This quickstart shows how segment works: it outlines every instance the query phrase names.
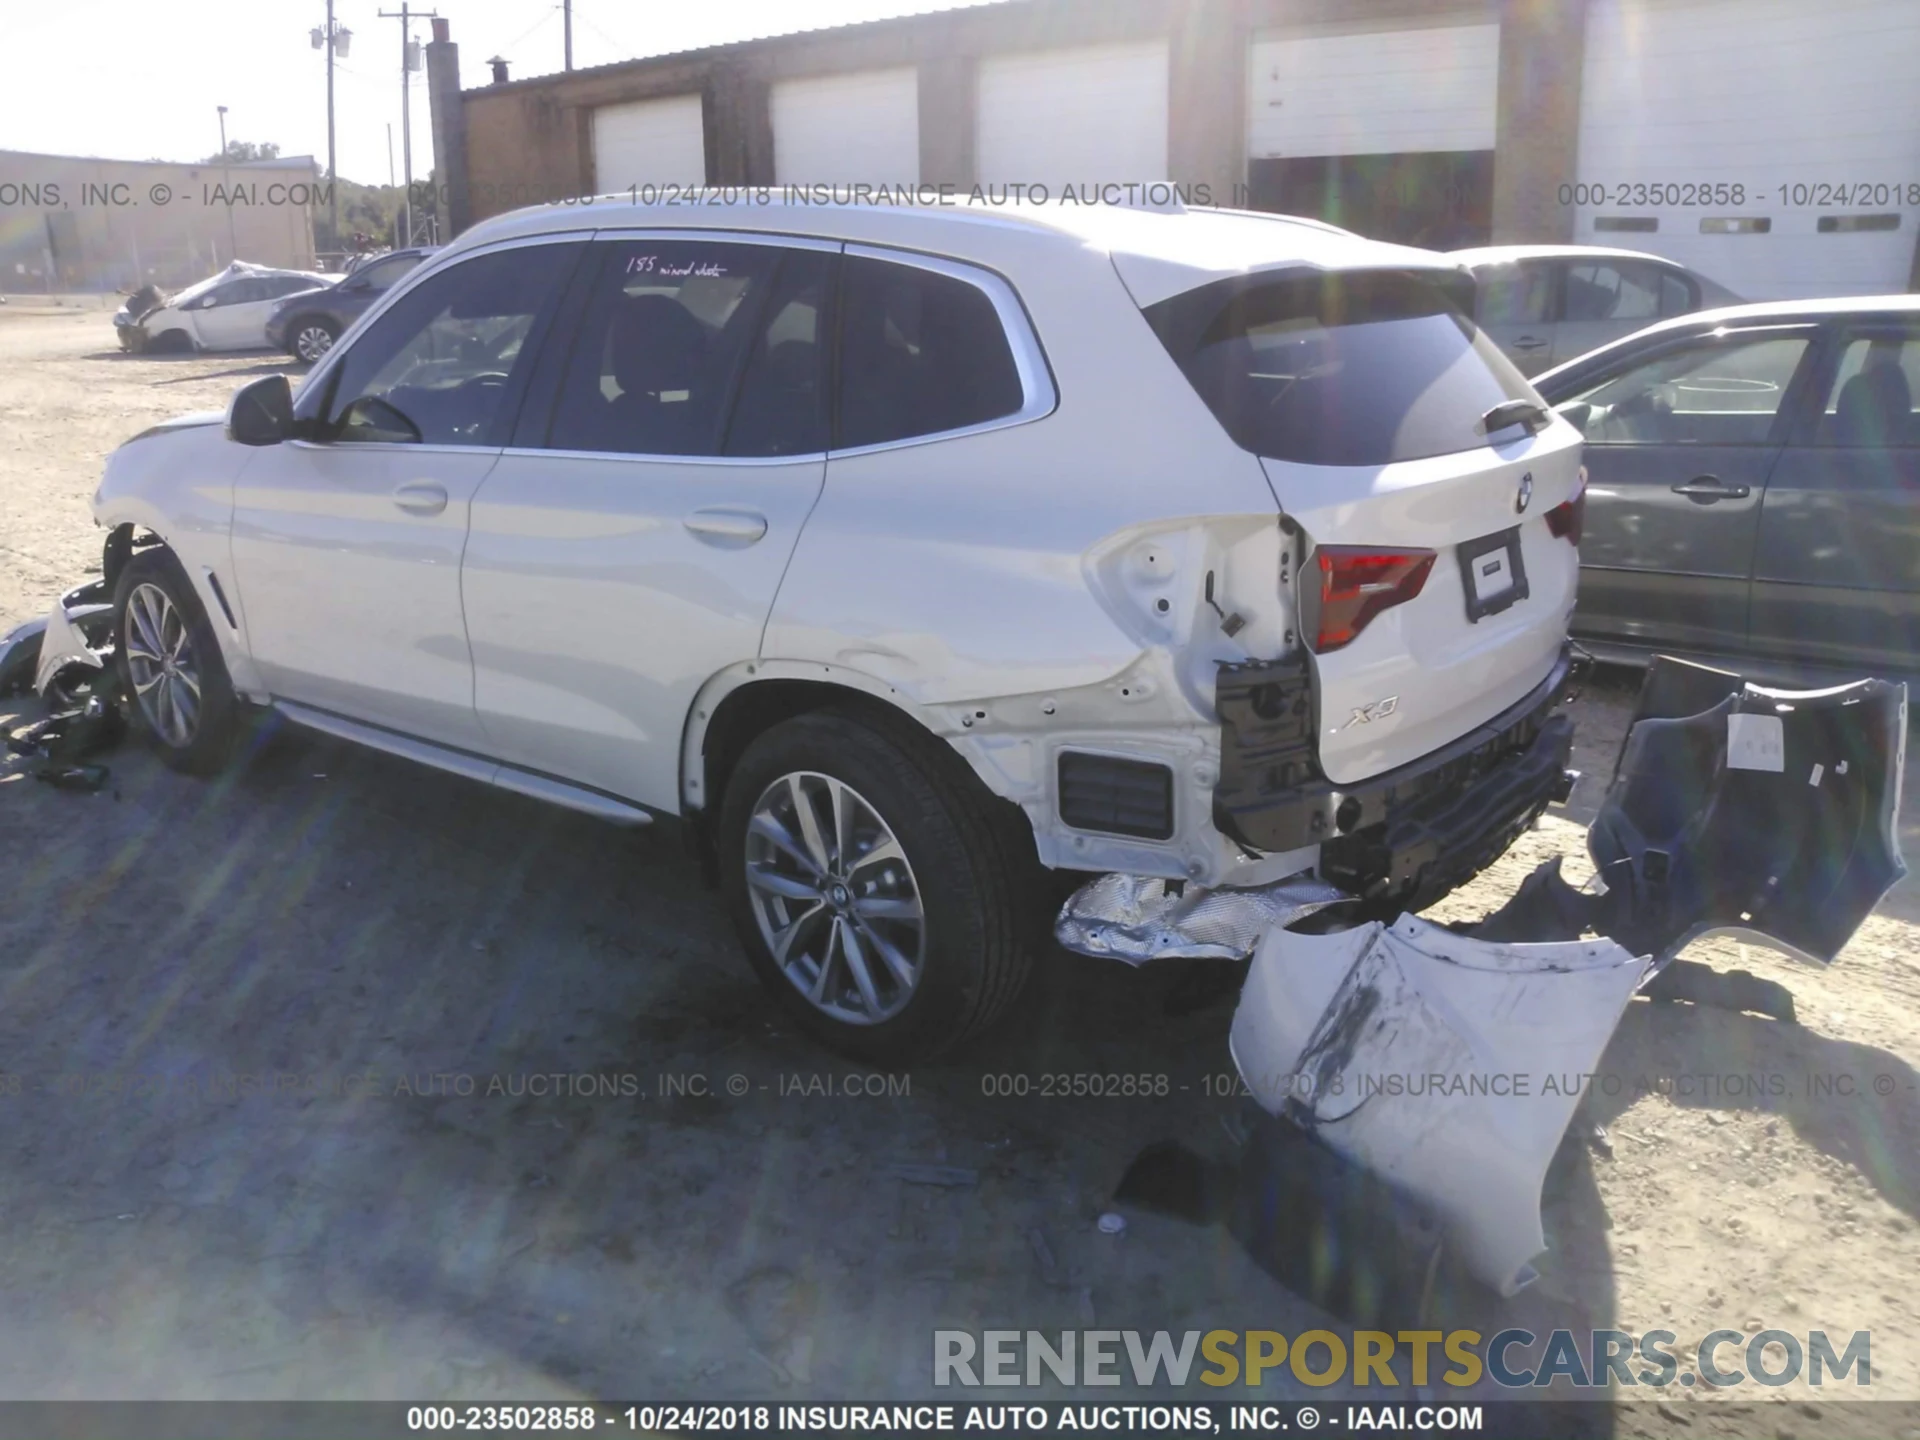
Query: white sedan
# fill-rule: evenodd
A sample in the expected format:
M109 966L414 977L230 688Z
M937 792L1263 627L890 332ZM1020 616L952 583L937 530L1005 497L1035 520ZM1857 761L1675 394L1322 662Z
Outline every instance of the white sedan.
M171 350L228 351L271 348L266 336L266 322L279 302L291 296L331 285L340 277L322 273L277 269L235 261L220 273L167 297L148 291L137 293L115 314L114 325L122 348L136 353Z

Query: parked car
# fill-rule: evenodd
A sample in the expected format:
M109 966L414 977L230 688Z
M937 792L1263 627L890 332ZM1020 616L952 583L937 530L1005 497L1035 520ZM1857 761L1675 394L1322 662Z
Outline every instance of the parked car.
M1920 552L1914 543L1915 496L1920 493L1920 296L1890 296L1745 305L1665 322L1538 378L1539 391L1584 431L1589 482L1575 633L1602 655L1629 660L1660 649L1707 660L1736 660L1751 673L1818 678L1824 666L1856 674L1920 675Z
M279 304L266 323L267 342L309 363L317 361L358 317L391 286L413 270L432 251L432 247L418 247L368 257L352 267L346 277L323 291L308 291Z
M1452 258L1472 271L1478 292L1474 318L1525 374L1533 375L1641 329L1656 321L1738 302L1740 298L1712 280L1658 256L1597 246L1491 246L1452 252Z
M331 285L338 277L323 273L280 269L235 261L219 273L169 296L150 286L137 291L114 315L115 333L123 349L135 352L179 350L224 351L266 348L266 321L277 304L285 297Z
M1383 910L1424 905L1488 863L1562 790L1572 725L1559 713L1577 571L1581 442L1453 303L1459 273L1448 259L1277 217L1099 208L700 207L596 205L590 238L569 211L520 212L478 225L389 290L296 390L279 374L242 388L227 412L163 424L115 451L95 499L138 723L169 765L202 774L223 766L247 703L316 729L628 825L677 817L720 887L754 966L803 1028L870 1062L906 1063L980 1030L1010 1005L1027 970L1047 869L1246 889L1315 873Z

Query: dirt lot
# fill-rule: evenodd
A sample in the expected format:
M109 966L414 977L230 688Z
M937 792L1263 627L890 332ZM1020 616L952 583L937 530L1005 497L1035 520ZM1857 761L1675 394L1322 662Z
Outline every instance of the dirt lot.
M1305 1329L1328 1321L1250 1265L1225 1235L1142 1214L1119 1239L1095 1229L1113 1183L1140 1146L1172 1135L1224 1154L1245 1102L1223 1097L1230 996L1193 1009L1194 966L1144 971L1054 955L1012 1022L975 1052L845 1096L850 1073L781 1029L689 863L666 834L631 837L582 818L295 733L263 733L241 766L212 785L176 777L131 746L114 755L112 790L90 798L51 792L10 760L0 770L0 1214L0 1394L10 1397L649 1396L841 1399L927 1395L933 1328ZM1606 1058L1592 1108L1612 1133L1612 1156L1570 1139L1549 1176L1542 1283L1517 1303L1470 1319L1674 1330L1683 1344L1716 1328L1872 1331L1873 1396L1920 1400L1920 944L1920 899L1903 885L1829 973L1724 940L1697 945L1691 957L1781 980L1795 993L1800 1024L1683 1005L1633 1004ZM107 306L60 309L16 297L0 314L0 629L36 613L100 562L87 502L109 449L165 415L217 406L273 357L133 359L113 352ZM1608 676L1579 704L1581 791L1442 916L1482 913L1546 854L1576 856L1630 706L1631 678ZM990 1098L996 1076L1145 1076L1153 1098ZM1624 1428L1684 1427L1705 1401L1761 1398L1752 1383L1726 1394L1672 1387ZM896 1161L958 1167L967 1183L930 1187L894 1177ZM1780 1434L1820 1429L1804 1389L1787 1388ZM39 713L19 700L0 702L9 729Z

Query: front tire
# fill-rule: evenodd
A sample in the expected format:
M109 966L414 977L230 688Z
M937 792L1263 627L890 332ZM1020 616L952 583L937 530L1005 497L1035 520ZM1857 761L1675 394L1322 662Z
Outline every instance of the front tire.
M217 772L228 758L240 725L239 707L216 636L182 566L170 550L158 546L137 552L124 566L115 588L114 633L115 663L136 727L166 764L180 772L205 776Z
M329 321L315 316L300 319L289 328L290 348L295 357L309 364L315 364L328 353L338 338L339 330Z
M801 716L770 729L749 746L729 780L721 808L719 839L726 905L757 973L803 1030L828 1048L867 1064L902 1067L925 1061L986 1029L1016 997L1032 966L1022 922L1027 889L1020 837L939 740L861 714L831 709Z

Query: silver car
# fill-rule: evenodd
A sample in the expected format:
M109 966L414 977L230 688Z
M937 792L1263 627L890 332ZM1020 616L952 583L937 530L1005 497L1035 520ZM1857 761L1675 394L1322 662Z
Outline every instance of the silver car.
M1658 321L1739 302L1740 297L1710 279L1660 257L1636 251L1585 246L1517 245L1454 251L1450 257L1470 270L1477 285L1475 320L1526 376L1534 375L1624 337Z
M1768 303L1716 310L1659 325L1537 378L1537 391L1585 433L1588 478L1575 634L1605 657L1630 658L1661 650L1714 660L1735 659L1747 673L1819 678L1821 671L1920 675L1920 544L1916 544L1916 501L1920 488L1920 295Z

